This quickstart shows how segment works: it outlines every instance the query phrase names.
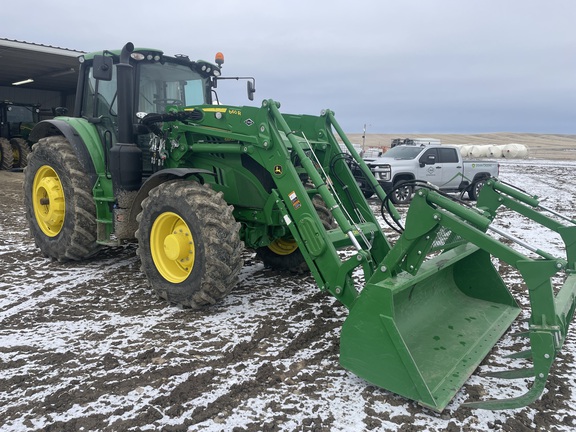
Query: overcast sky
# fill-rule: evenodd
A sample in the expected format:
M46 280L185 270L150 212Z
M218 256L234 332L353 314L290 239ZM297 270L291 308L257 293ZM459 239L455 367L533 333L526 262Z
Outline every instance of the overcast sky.
M13 0L3 5L0 37L87 51L119 48L129 40L137 46L158 48L169 54L184 53L195 59L213 60L217 50L225 54L224 75L255 76L257 91L254 102L247 101L244 83L230 82L218 87L220 100L234 105L259 104L262 100L271 98L281 102L283 112L317 114L324 108L332 108L344 130L350 133L361 132L365 124L369 133L529 132L576 134L576 0L380 0L202 1L100 0L87 2L75 0L29 0L22 4Z

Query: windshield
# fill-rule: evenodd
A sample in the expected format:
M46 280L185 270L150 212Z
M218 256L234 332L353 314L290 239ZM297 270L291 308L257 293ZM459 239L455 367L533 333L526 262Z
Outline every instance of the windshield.
M422 151L422 147L410 146L397 146L387 151L387 152L382 155L382 158L403 159L414 159Z
M170 105L183 106L206 104L206 80L187 66L174 63L144 63L140 65L139 78L139 95L137 111L150 113L153 112L157 113L165 111L166 106Z

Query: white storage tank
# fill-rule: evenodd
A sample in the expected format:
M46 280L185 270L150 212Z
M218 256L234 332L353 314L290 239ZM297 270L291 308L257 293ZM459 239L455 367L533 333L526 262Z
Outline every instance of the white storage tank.
M502 146L496 145L489 145L487 149L487 155L488 157L497 158L501 158L502 156Z
M510 144L504 145L502 149L502 153L505 158L513 159L522 158L526 158L528 153L526 146L521 144L512 143Z
M475 158L486 157L487 155L487 146L483 145L472 145L470 149L470 156Z
M467 144L460 146L460 152L462 157L469 157L470 153L470 149L472 146Z

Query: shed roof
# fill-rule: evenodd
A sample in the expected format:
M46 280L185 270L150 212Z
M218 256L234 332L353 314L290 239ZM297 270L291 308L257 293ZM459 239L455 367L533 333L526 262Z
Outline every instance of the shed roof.
M34 81L22 85L26 88L33 89L71 92L75 92L79 66L78 57L85 52L70 49L3 38L0 38L0 86L10 86L14 83L29 79Z

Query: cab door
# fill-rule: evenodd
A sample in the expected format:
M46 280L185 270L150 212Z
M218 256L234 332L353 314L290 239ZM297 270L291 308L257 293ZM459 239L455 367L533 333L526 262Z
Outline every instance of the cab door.
M463 164L461 160L458 156L457 149L453 148L438 148L438 158L441 166L442 178L441 187L447 189L457 189L462 180Z
M427 181L435 185L440 186L442 183L442 167L438 159L438 152L436 148L429 148L421 155L418 161L419 163L417 170L416 177L419 180Z

